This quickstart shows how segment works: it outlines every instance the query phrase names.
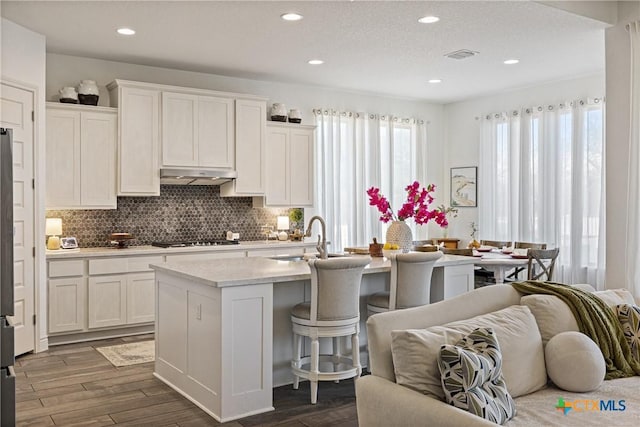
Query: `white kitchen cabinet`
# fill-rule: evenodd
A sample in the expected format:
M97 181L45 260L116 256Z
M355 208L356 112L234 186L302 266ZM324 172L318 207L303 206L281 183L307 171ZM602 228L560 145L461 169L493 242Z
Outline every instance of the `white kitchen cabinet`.
M119 326L127 323L127 313L126 309L127 301L127 275L107 275L105 276L89 277L88 282L88 329L97 328Z
M265 188L265 149L266 117L266 102L261 100L237 99L235 106L235 169L237 173L236 179L222 185L220 192L221 196L259 196L264 194Z
M46 167L47 181L46 204L47 209L115 209L117 204L115 175L116 171L115 161L116 153L117 113L115 109L100 107L89 107L55 103L47 103L47 146Z
M154 322L155 308L154 288L155 274L153 273L137 273L127 275L127 295L126 299L127 309L127 324L132 324L148 322Z
M314 196L314 132L315 126L305 126L270 122L267 126L266 153L266 160L265 164L266 176L265 204L269 206L313 206Z
M161 91L153 86L142 84L137 86L135 82L125 82L117 80L107 86L110 92L112 106L118 106L118 124L117 189L117 194L121 196L158 196L160 192L160 95Z
M86 320L86 278L80 277L53 279L48 280L48 296L49 300L48 317L49 332L53 333L77 331L81 331L85 328Z
M162 92L162 167L169 167L234 168L234 100L230 98L216 97L173 92Z

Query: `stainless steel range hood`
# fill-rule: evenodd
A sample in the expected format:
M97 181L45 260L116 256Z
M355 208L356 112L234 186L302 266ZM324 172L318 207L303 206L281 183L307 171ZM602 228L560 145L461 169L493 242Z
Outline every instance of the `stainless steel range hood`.
M237 173L235 171L226 169L188 169L161 169L160 179L160 183L166 185L220 185L229 181L237 177Z

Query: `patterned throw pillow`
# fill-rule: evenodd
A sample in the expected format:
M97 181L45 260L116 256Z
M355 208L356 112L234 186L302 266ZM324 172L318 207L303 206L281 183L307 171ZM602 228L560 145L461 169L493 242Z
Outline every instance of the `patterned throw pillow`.
M477 328L459 341L454 345L445 345L441 346L438 362L445 399L450 404L492 422L503 424L515 416L516 411L514 402L508 391L502 375L502 357L497 339L492 328Z
M634 358L640 361L640 307L628 304L618 304L615 308L618 319L622 327L626 339L631 349Z

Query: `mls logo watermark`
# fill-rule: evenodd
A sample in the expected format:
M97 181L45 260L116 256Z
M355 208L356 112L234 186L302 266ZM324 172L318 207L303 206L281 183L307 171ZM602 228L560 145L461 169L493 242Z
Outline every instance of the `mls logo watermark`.
M625 400L599 400L579 399L571 401L565 400L561 397L560 397L555 407L558 410L563 412L565 416L572 410L576 412L612 411L621 412L626 410L626 404Z

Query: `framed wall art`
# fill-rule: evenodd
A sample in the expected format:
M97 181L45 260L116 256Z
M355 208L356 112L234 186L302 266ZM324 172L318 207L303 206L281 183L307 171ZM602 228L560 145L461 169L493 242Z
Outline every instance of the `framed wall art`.
M450 184L451 194L451 207L477 207L477 167L457 167L455 168L451 168L451 180Z

